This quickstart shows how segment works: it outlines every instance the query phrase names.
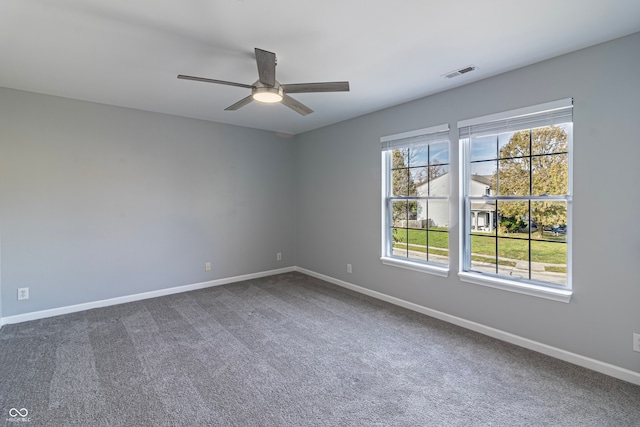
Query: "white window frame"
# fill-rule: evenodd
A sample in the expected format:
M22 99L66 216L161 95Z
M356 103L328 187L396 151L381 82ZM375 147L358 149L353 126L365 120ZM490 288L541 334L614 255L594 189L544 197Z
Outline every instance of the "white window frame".
M573 134L572 125L569 127L568 146L568 194L561 196L530 196L521 198L526 200L564 201L567 205L567 284L563 286L521 279L512 279L505 276L474 271L470 271L471 260L470 241L470 198L469 194L470 166L470 135L482 134L482 127L490 128L495 134L496 128L501 132L522 130L559 123L557 116L565 115L570 111L572 124L573 99L569 98L551 102L462 121L458 122L460 149L459 163L460 183L460 211L459 277L462 281L551 300L569 303L572 295L572 186L573 164Z
M449 220L447 224L451 225L451 207L450 203L451 185L451 150L448 123L430 127L382 137L380 139L382 147L382 194L381 198L382 202L381 255L381 262L386 265L432 274L443 277L448 277L450 269L451 258L449 254L447 265L427 261L423 261L394 256L392 252L392 238L389 225L391 220L392 214L389 207L389 201L391 197L392 183L391 165L392 167L391 153L394 148L404 148L412 146L438 142L447 142L449 159L449 195L445 197L424 197L427 199L447 201ZM448 237L450 242L450 231Z

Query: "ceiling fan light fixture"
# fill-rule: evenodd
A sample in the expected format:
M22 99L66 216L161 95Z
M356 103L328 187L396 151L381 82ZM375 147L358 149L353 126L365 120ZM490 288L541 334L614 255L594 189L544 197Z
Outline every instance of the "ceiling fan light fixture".
M283 91L281 87L255 87L252 92L252 96L254 100L263 103L277 103L282 101L283 97Z

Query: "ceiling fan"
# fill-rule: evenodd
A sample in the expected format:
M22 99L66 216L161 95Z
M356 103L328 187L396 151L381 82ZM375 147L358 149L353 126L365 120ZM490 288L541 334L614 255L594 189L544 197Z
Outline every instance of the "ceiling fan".
M265 103L281 103L304 116L313 112L310 108L291 97L287 94L294 93L332 92L349 91L349 81L333 82L304 83L288 84L280 84L275 78L276 54L255 47L255 54L259 77L257 81L250 85L240 83L183 75L177 75L179 79L191 80L228 85L251 89L252 94L224 109L227 110L236 110L254 101Z

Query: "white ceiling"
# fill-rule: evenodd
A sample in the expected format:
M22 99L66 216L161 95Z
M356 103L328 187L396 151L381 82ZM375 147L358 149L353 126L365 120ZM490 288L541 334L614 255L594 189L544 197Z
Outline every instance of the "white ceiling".
M0 0L0 86L47 94L295 134L452 88L575 50L640 31L640 0L449 0L325 0L321 1L275 0ZM292 96L316 111L304 117L282 105L251 104L235 112L223 109L251 93L248 89L176 79L178 73L250 84L258 79L253 50L255 46L278 54L277 78L282 84L349 80L351 92L298 94ZM474 72L448 80L441 75L472 64L479 68Z

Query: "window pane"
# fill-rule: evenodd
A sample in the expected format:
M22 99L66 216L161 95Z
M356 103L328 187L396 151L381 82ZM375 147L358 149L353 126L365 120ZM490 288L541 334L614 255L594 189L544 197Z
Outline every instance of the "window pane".
M430 180L433 180L439 177L446 175L449 171L449 165L439 164L432 164L428 169L429 176L428 176Z
M537 241L531 241L532 277L533 280L543 281L563 285L567 285L567 247L566 243Z
M495 177L497 173L497 161L487 161L485 162L472 163L470 166L469 196L476 196L495 195Z
M529 279L529 241L512 238L498 238L498 273L506 276Z
M406 228L406 222L408 215L408 205L407 201L403 200L392 200L391 205L392 219L391 226L397 227L401 227Z
M410 187L409 170L407 169L392 170L392 196L408 196Z
M418 220L417 219L418 213L418 205L417 201L413 200L407 202L408 214L407 220L412 221ZM407 222L406 228L410 228L409 222Z
M470 236L471 242L471 269L477 271L492 273L496 274L496 238L476 235Z
M407 167L409 164L409 149L397 149L392 151L392 168L394 169Z
M547 202L537 201L531 202L531 217L535 220L535 231L532 226L532 238L565 242L566 238L567 206L566 201L551 201Z
M478 161L485 160L496 159L497 153L497 139L496 135L489 135L491 136L472 138L470 142L470 159L473 163L473 161Z
M413 200L408 202L409 206L409 215L408 228L419 229L426 229L427 225L427 200Z
M515 237L528 238L527 225L527 220L529 216L529 202L519 201L498 201L498 220L497 222L500 235L511 235Z
M523 131L503 133L498 136L499 158L512 158L529 156L530 152L530 141L529 130Z
M521 196L526 196L530 195L530 158L517 158L515 159L507 159L499 161L498 185L498 195Z
M426 249L426 230L417 230L408 230L408 258L416 260L425 261L427 260Z
M407 234L408 230L405 228L392 228L392 254L396 256L401 256L406 257L408 248L407 243L408 238Z
M448 239L449 237L448 229L449 211L447 200L428 200L428 212L429 216L428 223L428 236L427 249L429 261L448 265L449 261L448 257L449 255L448 249L449 245Z
M441 165L437 166L433 166L429 167L429 175L428 196L448 196L450 192L450 176L448 175L449 169L449 165Z
M422 261L423 262L427 261L427 256L426 252L424 252L425 247L420 247L421 251L417 251L415 247L410 247L409 251L408 252L408 258L412 260Z
M437 143L430 144L429 149L430 156L429 161L430 165L446 164L450 164L449 157L449 142L439 142Z
M427 250L428 254L428 260L434 262L445 264L449 263L448 241L449 235L448 231L441 231L441 229L430 229L428 233L428 246Z
M560 153L568 152L568 124L557 126L550 126L532 129L532 141L533 155Z
M532 160L533 195L568 195L568 154L550 154L552 155L536 156Z
M429 163L429 150L427 144L422 146L412 147L409 152L409 161L408 166L414 167L421 166L427 166Z
M427 224L430 229L448 229L449 215L449 205L447 200L428 200L427 220Z
M427 196L426 192L428 191L428 167L417 167L409 169L410 176L409 181L409 195L414 196L418 195L422 195Z
M491 201L485 202L471 202L470 229L472 232L489 233L495 234L495 210L496 212L495 202Z

